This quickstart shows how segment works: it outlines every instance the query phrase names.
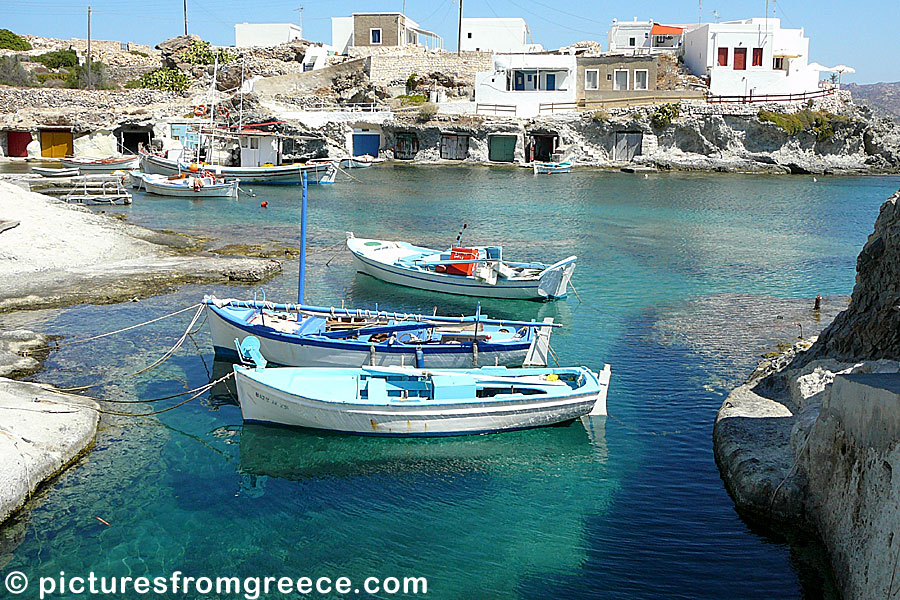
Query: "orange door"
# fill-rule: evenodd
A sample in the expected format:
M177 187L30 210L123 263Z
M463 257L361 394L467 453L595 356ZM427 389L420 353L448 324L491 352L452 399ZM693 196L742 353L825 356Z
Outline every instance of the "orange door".
M734 70L746 70L746 64L747 48L735 48L734 53Z
M63 131L41 130L40 135L41 141L42 157L49 158L61 158L73 155L73 137L71 132Z

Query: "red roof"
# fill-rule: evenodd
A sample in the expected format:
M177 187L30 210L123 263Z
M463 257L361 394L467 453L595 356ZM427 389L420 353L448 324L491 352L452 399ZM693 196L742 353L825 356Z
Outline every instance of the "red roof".
M683 35L683 28L679 27L660 25L654 23L651 30L651 35Z

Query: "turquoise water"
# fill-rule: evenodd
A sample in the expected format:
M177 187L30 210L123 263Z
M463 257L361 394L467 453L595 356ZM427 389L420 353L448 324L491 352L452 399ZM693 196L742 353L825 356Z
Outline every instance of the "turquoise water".
M472 312L477 301L397 288L354 273L350 259L338 246L346 231L446 247L467 222L463 244L503 243L505 256L552 261L576 253L579 257L574 282L580 296L550 304L484 300L482 309L492 316L530 319L551 316L566 326L553 334L552 344L564 363L613 366L609 419L599 420L590 434L580 424L492 436L434 440L385 440L243 425L226 387L177 409L148 419L106 417L95 451L43 493L31 511L0 531L0 573L16 569L30 575L165 576L176 569L195 576L347 576L359 584L365 577L425 576L432 598L813 598L828 587L798 549L755 533L735 513L712 458L711 422L728 389L746 376L760 353L797 334L790 322L802 321L807 333L821 326L809 309L815 294L826 295L826 316L841 309L853 285L855 260L883 200L900 186L900 177L824 178L660 174L643 176L588 171L537 179L522 169L382 167L352 172L360 181L310 188L310 252L306 300L319 304L372 304L408 311ZM184 350L151 374L124 377L159 357L185 329L189 314L133 332L53 352L37 379L62 385L109 382L91 392L100 399L150 399L202 385L229 368L213 361L207 331L202 328ZM126 213L130 222L217 238L215 244L273 242L296 244L299 189L254 187L257 198L195 202L137 195L133 206L105 210ZM26 326L72 340L137 322L195 303L203 293L247 297L255 288L235 286L185 286L176 293L127 304L4 315L3 326ZM293 300L296 293L296 261L265 287L269 299ZM173 405L176 399L156 405L106 405L136 412Z

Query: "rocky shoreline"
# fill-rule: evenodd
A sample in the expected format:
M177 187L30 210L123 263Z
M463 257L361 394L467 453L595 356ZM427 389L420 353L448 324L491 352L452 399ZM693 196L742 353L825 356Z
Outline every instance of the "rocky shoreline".
M740 513L758 522L813 532L825 543L838 586L846 599L891 598L900 590L900 578L895 577L900 544L894 535L900 516L900 479L892 474L900 471L900 317L897 307L900 291L900 191L883 204L873 232L859 256L857 281L849 306L814 340L806 341L761 364L748 381L731 392L717 415L713 436L715 455L723 480Z
M219 257L186 252L181 237L152 231L27 191L0 180L0 213L19 224L0 233L0 311L59 307L82 303L109 303L130 300L167 291L185 282L261 281L280 271L280 262L268 259ZM0 519L0 523L21 507L42 483L54 477L89 449L96 435L101 409L91 398L60 393L47 386L10 380L37 371L49 339L41 334L26 330L0 331Z

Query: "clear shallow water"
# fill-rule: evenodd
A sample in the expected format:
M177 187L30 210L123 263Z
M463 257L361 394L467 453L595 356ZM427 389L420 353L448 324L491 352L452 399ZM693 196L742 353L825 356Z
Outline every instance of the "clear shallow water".
M825 294L832 315L852 288L856 254L870 232L879 206L900 184L899 178L754 177L663 174L648 177L590 171L537 179L520 169L385 167L353 172L362 182L310 189L310 256L306 300L321 304L373 304L410 311L472 312L476 301L407 290L354 274L349 256L331 249L350 230L361 236L404 238L437 246L450 244L464 221L469 225L463 243L503 243L507 256L551 260L577 253L576 297L552 304L482 301L489 315L523 318L552 316L566 326L553 335L553 346L565 363L614 366L609 418L588 435L581 424L494 436L440 440L381 440L241 425L240 412L222 386L198 401L151 419L107 418L94 452L55 483L28 514L0 531L0 566L35 576L58 574L165 575L176 569L193 575L278 576L426 576L432 597L537 598L797 598L818 596L815 574L805 588L789 548L752 533L736 515L715 468L711 445L712 421L725 393L754 366L757 353L797 333L783 322L803 321L807 331L817 326L808 308L814 295ZM37 379L64 385L115 381L94 391L99 398L149 399L201 385L229 368L213 361L205 328L195 336L202 354L190 347L149 375L123 378L165 352L187 325L187 315L132 333L54 352ZM254 187L255 199L193 202L136 195L134 206L106 210L128 213L129 222L215 237L222 243L270 241L296 244L299 189ZM5 315L0 321L75 339L120 327L194 303L204 293L245 297L254 291L244 286L188 287L174 294L122 305ZM292 299L297 291L295 261L266 288L269 299Z

